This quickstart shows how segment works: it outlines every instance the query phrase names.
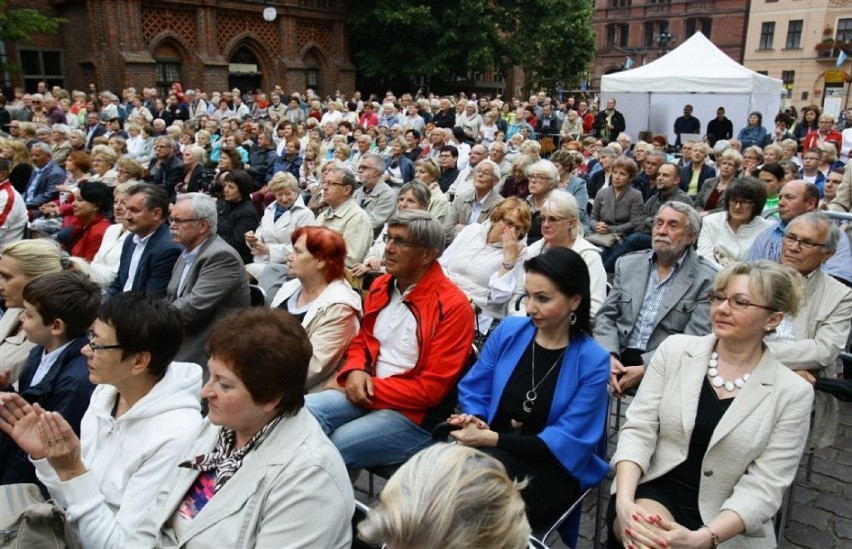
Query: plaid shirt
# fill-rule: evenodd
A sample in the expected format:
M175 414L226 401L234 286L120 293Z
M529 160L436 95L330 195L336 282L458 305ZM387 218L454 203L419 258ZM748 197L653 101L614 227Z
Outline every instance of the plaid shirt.
M682 265L685 254L678 260L669 275L663 280L659 281L659 273L656 267L656 254L652 254L649 260L651 264L650 274L646 287L641 309L636 322L628 338L627 347L646 351L648 342L652 334L658 313Z

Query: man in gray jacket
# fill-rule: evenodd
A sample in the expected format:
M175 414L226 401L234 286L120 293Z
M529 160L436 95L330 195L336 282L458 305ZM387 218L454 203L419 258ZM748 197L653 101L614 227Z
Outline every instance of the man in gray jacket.
M167 299L179 310L185 332L184 340L176 359L200 364L203 368L205 380L208 376L207 363L207 341L215 323L219 318L236 309L250 306L250 300L248 284L243 263L235 249L217 235L217 211L215 201L210 197L201 193L188 193L179 196L171 212L171 231L173 240L185 247L174 266L167 290Z
M657 213L652 231L652 249L624 255L616 264L613 288L597 313L594 334L596 340L611 353L611 387L614 394L621 396L627 390L638 385L655 350L667 336L677 333L704 335L710 333L710 305L707 297L717 273L715 268L694 252L693 247L700 229L700 218L692 207L682 202L672 201L663 205Z

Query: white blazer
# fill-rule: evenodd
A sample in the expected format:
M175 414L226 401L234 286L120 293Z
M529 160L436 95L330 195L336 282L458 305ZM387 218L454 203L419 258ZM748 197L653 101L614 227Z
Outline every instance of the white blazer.
M720 545L725 548L776 548L771 520L780 507L784 491L793 482L806 441L814 392L812 387L765 351L759 363L716 427L702 463L703 474L699 488L699 511L704 524L708 523L723 510L735 511L745 523L745 532ZM716 338L713 334L706 336L671 335L658 347L627 414L612 462L630 461L638 464L642 471L640 483L656 479L669 472L686 459L695 422L699 396Z

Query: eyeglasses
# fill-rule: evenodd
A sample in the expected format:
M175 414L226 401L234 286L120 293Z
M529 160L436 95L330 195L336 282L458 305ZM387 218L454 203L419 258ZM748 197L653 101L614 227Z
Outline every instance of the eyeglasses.
M343 183L324 181L322 183L322 187L338 186L342 187L349 186Z
M547 224L554 224L558 223L567 219L566 217L546 216L541 216L540 219L542 225Z
M375 170L380 171L380 169L374 166L361 165L358 169L359 172L370 170Z
M86 335L87 339L89 340L87 344L93 352L100 350L120 349L124 347L123 345L117 344L101 345L93 343L92 340L96 337L93 331L88 331Z
M393 237L387 234L383 234L383 242L387 245L393 244L399 246L407 248L424 247L424 245L414 242L408 241Z
M751 302L744 297L737 295L728 297L723 292L712 292L712 291L707 294L708 301L713 305L718 306L727 301L729 306L733 309L738 310L744 310L750 307L755 307L771 311L776 311L776 309L763 305L761 305Z
M736 206L751 206L755 203L752 200L736 198L734 198L730 200L730 204Z
M797 243L801 248L801 249L810 251L819 248L824 247L826 243L821 243L810 241L812 240L801 239L791 234L784 234L783 239L787 245L792 246Z
M527 176L529 181L540 180L549 180L552 178L549 176L544 174L534 173L535 174L530 174Z
M171 223L179 225L200 221L198 219L194 218L181 219L179 218L171 218L170 223Z

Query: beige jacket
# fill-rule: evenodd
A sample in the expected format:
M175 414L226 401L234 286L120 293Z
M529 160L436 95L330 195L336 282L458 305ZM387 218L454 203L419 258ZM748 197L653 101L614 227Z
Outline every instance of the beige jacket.
M703 474L699 488L699 511L705 525L725 509L738 513L745 525L745 532L720 545L726 549L741 548L776 548L772 519L780 507L784 491L793 481L806 442L814 391L809 384L774 359L771 353L765 352L746 383L716 427L702 463ZM661 344L655 353L627 415L612 462L632 461L642 469L641 483L658 478L669 472L686 459L695 422L698 400L716 338L713 334L706 336L672 335Z
M20 323L19 316L23 309L17 308L10 308L5 311L0 321L0 374L7 369L11 370L10 384L15 384L27 360L31 350L35 347L35 343L29 341L23 330L19 329ZM0 391L6 388L0 387Z
M311 304L302 322L313 348L306 385L307 392L317 392L322 390L326 381L336 373L344 358L349 345L360 329L361 298L345 280L334 280L326 288ZM286 302L293 294L301 288L301 282L296 278L284 283L271 302L271 307L278 307Z
M852 313L852 290L832 278L819 269L806 279L806 294L802 308L793 320L794 342L768 342L769 349L777 359L792 369L815 370L814 375L831 379L836 378L836 360L848 341ZM822 448L830 445L834 440L838 418L838 405L836 399L828 393L817 392L814 423L809 445L813 448Z

